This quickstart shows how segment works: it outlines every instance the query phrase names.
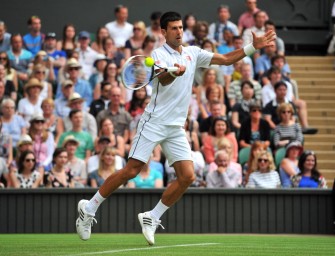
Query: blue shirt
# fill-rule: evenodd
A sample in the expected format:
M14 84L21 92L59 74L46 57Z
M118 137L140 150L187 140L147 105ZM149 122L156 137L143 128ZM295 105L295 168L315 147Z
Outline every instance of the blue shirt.
M3 132L11 135L12 139L12 144L13 148L15 148L20 138L21 134L21 129L25 127L26 127L26 123L23 118L22 116L15 114L13 117L11 122L9 123L7 123L3 122L2 127Z
M48 56L52 57L55 61L56 60L62 57L65 58L66 58L66 53L64 51L60 51L56 50L52 53L48 53ZM56 78L58 78L58 75L59 67L54 67L54 73Z
M157 171L153 169L154 170L150 170L149 176L143 180L139 173L135 178L134 178L130 180L130 182L134 182L136 188L155 188L155 181L157 180L161 180L163 179L163 175Z
M11 67L18 71L19 72L26 73L28 68L29 63L32 61L33 57L32 53L24 49L22 49L20 54L17 58L10 49L8 52L7 50L7 54L10 61Z
M3 40L0 43L0 52L5 52L9 50L10 50L10 42L11 34L7 33L5 33L4 36Z
M26 49L31 52L34 56L42 49L43 39L44 39L44 35L41 34L35 37L28 33L23 37L23 41Z
M304 176L302 176L299 184L299 187L304 188L318 188L318 181L316 181L310 177Z
M265 53L258 58L257 57L255 67L255 71L258 75L259 72L265 73L264 72L268 71L271 67L271 60ZM291 71L289 65L286 63L283 68L282 71L282 72L287 73L291 73Z
M71 109L67 106L68 102L68 100L62 95L61 97L55 100L55 113L58 117L65 118L63 117L68 117Z

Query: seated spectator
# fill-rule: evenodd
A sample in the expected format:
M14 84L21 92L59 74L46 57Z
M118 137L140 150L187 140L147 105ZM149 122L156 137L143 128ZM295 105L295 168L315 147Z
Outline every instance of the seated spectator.
M88 177L86 168L86 164L84 160L80 159L75 156L75 153L80 143L73 135L68 135L70 136L65 137L63 144L63 148L65 148L67 152L68 156L67 167L70 169L73 176L74 184L75 187L84 187L87 183L87 177Z
M109 33L107 28L102 26L97 29L95 36L95 41L91 43L91 48L100 54L106 55L105 54L105 52L103 48L103 43L102 43L105 38L109 37Z
M102 81L101 83L97 84L97 87L100 87L100 98L97 99L93 101L92 102L89 109L89 113L93 116L96 117L99 113L100 111L108 109L108 106L110 102L110 93L112 86L109 81Z
M185 122L185 126L184 127L186 134L187 140L189 141L191 148L192 151L200 151L200 144L197 129L198 131L198 124L196 120L190 120L188 117Z
M7 32L7 27L5 23L6 22L0 21L0 52L4 52L9 50L10 48L10 42L11 34Z
M58 51L63 51L66 53L66 57L69 58L70 58L70 53L74 51L78 46L78 42L76 40L76 32L75 28L73 24L67 24L63 27L62 38L62 39L57 42L57 46L56 47Z
M136 177L128 181L127 187L132 188L162 188L163 186L163 176L160 172L150 168L149 163L145 165L145 166Z
M8 187L10 186L9 179L9 170L5 161L5 159L1 158L0 159L0 189L3 188Z
M201 120L204 120L210 116L211 115L210 108L211 102L219 101L222 107L221 117L222 116L226 116L226 108L224 104L220 102L220 89L217 87L208 87L206 90L206 102L202 103L201 101L198 105L199 107L199 115L201 116L197 117Z
M53 155L53 167L50 172L47 172L44 177L44 183L47 188L74 188L74 182L73 175L71 171L67 166L68 159L68 155L66 149L62 148L56 148Z
M9 169L12 171L17 171L18 167L18 164L20 156L24 151L33 151L33 142L30 136L26 134L23 134L20 138L17 144L16 150L16 154L15 159L14 158L9 167ZM39 169L41 174L45 171L40 168Z
M130 38L125 42L124 55L125 59L127 59L131 57L131 53L133 49L138 49L142 47L144 40L147 34L146 29L145 23L142 21L135 21L133 25L133 36Z
M23 49L23 43L22 36L19 34L13 34L11 38L11 47L9 51L7 51L8 59L9 57L11 67L12 67L16 70L18 75L18 79L22 81L27 81L29 76L28 75L28 70L29 64L32 60L33 58L33 54L27 50Z
M43 88L43 86L39 80L35 78L31 78L25 86L24 88L26 93L26 97L19 100L18 105L18 114L20 114L29 125L30 118L35 114L42 114L41 104L43 99L40 96L41 91Z
M267 188L265 189L274 188L280 188L281 185L279 176L277 172L275 170L275 166L272 155L270 152L266 151L261 151L254 160L251 167L252 171L249 177L248 181L246 185L246 188Z
M150 18L150 27L149 25L146 29L147 36L148 35L155 40L154 48L157 48L161 46L165 43L165 37L163 36L161 31L160 20L162 13L159 11L155 11L151 13ZM151 56L151 54L149 55L144 55L147 56Z
M109 146L110 140L108 137L100 137L96 145L95 150L95 155L91 156L88 160L87 165L87 170L88 174L89 174L98 169L99 165L99 162L100 154L105 148ZM115 155L115 170L117 171L121 169L125 166L125 160L121 157L117 155Z
M89 183L91 187L96 188L101 186L108 177L112 174L116 172L115 159L115 151L113 147L108 146L103 150L102 151L100 155L99 165L98 169L89 174Z
M17 163L18 168L16 169L18 170L11 169L9 176L11 187L16 188L38 188L41 182L42 178L41 174L37 170L36 163L36 159L34 153L31 151L27 150L21 153Z
M92 92L95 92L95 87L98 86L103 82L104 78L104 71L107 65L108 61L104 54L97 54L96 60L95 60L93 65L95 69L94 70L90 76L89 78L89 82L91 86L92 90ZM94 99L100 98L94 95L93 98Z
M15 87L16 92L18 92L18 87L19 89L18 82L18 76L16 70L13 68L11 66L8 55L5 51L0 51L0 64L4 65L5 69L6 79L8 81L12 81Z
M69 117L71 121L72 125L72 129L62 134L58 142L58 147L62 146L63 144L64 139L69 135L73 135L79 142L80 140L80 144L77 149L75 155L79 158L84 160L84 158L86 162L91 155L94 148L92 136L87 132L82 130L83 122L83 112L77 109L75 109L70 111Z
M261 106L257 103L251 103L249 107L249 109L250 117L248 118L242 123L239 136L239 144L240 148L249 147L256 141L260 141L266 145L268 148L270 145L270 129L269 125L266 121L262 119L261 108Z
M290 178L300 173L300 171L298 165L299 158L303 151L303 148L300 142L296 141L293 141L286 145L286 152L285 156L281 162L279 172L282 186L287 188L292 186Z
M4 94L5 92L5 86L4 82L0 80L0 104L1 104L3 100L8 99L8 97ZM0 115L2 115L1 109L0 111Z
M277 54L283 56L285 55L285 44L283 40L277 35L275 41L277 50ZM274 32L276 32L276 28L274 22L271 20L267 20L265 23L265 32L267 32L271 30Z
M217 52L221 54L225 54L230 52L234 50L233 41L234 34L232 29L228 27L224 27L222 34L223 34L223 41L225 42L217 46Z
M123 158L125 157L125 143L122 136L118 135L114 133L114 126L111 120L107 117L101 120L99 124L99 134L94 143L95 147L97 146L99 140L104 138L104 137L109 139L109 146L111 146L115 148L115 154Z
M220 150L215 153L215 162L217 166L216 170L208 173L206 177L207 187L208 188L235 188L239 186L240 185L241 177L241 172L237 172L229 167L229 163L230 161L228 153L226 151Z
M125 108L130 114L133 118L134 118L139 115L142 115L144 111L143 104L144 106L144 101L145 101L148 95L147 96L147 91L145 87L143 87L141 88L133 91L132 97L131 101L127 102L125 106Z
M122 51L115 46L114 41L112 38L108 37L103 40L103 49L105 50L105 54L108 60L108 62L112 62L116 64L117 68L117 73L120 74L121 72L121 70L125 62L125 57Z
M254 102L254 89L253 84L249 81L245 81L241 83L241 87L242 99L240 103L235 103L233 107L232 106L231 122L233 126L235 131L239 132L241 125L245 120L249 118L250 114L249 113L249 107L252 102Z
M48 131L52 133L55 139L55 143L57 144L60 136L64 131L63 120L54 114L54 111L55 107L53 99L49 98L43 100L42 103L41 107L43 112L43 116L45 121L44 124L44 128Z
M68 116L71 109L69 108L68 104L70 96L73 94L73 89L74 85L72 81L70 80L65 80L62 84L61 92L61 96L59 98L55 99L55 113L57 117L63 118Z
M28 24L29 33L24 36L23 39L24 44L25 48L29 51L35 56L39 50L40 51L42 48L43 43L45 36L45 35L41 33L41 19L37 16L31 16L28 20L27 24Z
M197 21L196 17L193 14L189 13L190 14L185 15L183 19L183 31L184 29L183 36L183 44L187 45L193 40L194 40L193 30L195 25Z
M13 99L15 102L17 99L17 91L15 87L13 82L9 80L7 80L6 75L6 71L5 66L0 63L0 80L1 86L4 88L1 88L1 99L3 99L5 97L9 97Z
M156 42L157 42L155 37L147 35L144 40L143 44L141 48L144 56L151 56L152 54L152 52L155 48ZM163 36L164 40L166 39Z
M2 101L1 105L2 117L1 115L2 127L2 131L6 133L11 135L12 139L12 144L13 148L16 148L18 142L21 135L26 134L27 123L24 120L21 116L15 113L15 103L12 99L8 98Z
M12 139L11 135L2 129L2 118L0 118L0 161L4 161L8 168L13 159L13 152ZM1 166L1 162L0 164ZM1 174L0 176L1 178Z
M298 141L303 144L303 135L302 133L300 124L292 120L293 109L291 104L287 103L283 103L279 105L277 109L277 113L280 118L281 122L277 125L274 132L273 141L274 146L276 149L280 147L284 147L290 142L294 141Z
M41 83L43 87L40 93L40 96L43 100L48 98L52 99L53 97L53 89L51 83L50 83L45 79L46 75L46 69L43 65L39 64L37 64L33 66L32 73L31 77L34 78L39 79L37 80Z
M207 37L208 35L208 23L205 21L197 21L194 27L193 32L194 39L189 42L189 46L190 45L201 47L204 41L208 39Z
M214 162L214 157L217 150L217 141L222 138L227 138L232 143L233 147L232 161L236 162L238 157L238 144L234 133L231 133L230 130L228 122L225 118L215 118L213 124L210 135L208 135L202 139L203 144L202 151L204 155L207 164Z
M42 165L45 171L50 171L51 167L52 156L55 148L55 142L52 133L45 129L44 125L45 121L44 117L40 114L35 114L37 115L33 115L30 121L31 124L28 133L31 138L33 142L33 149L36 159L37 168Z
M325 179L318 170L317 167L317 159L316 154L312 151L307 150L303 152L299 159L298 168L299 166L300 173L296 175L291 178L293 187L306 188L327 188L327 184Z
M253 171L252 166L252 162L253 164L254 160L261 151L267 151L267 146L260 141L255 141L252 145L250 151L249 157L247 161L243 166L243 186L245 186L248 182L249 177L250 175Z
M51 82L55 81L55 76L53 66L53 62L50 60L52 59L48 57L46 52L43 50L42 50L37 53L32 62L31 65L29 65L28 73L31 75L32 74L34 70L32 69L37 65L39 65L39 68L43 68L44 73L43 80L49 81Z

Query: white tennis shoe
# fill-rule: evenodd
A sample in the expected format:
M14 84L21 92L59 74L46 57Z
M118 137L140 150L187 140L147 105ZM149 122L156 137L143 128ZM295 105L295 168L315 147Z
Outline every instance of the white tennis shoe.
M97 223L96 218L95 220L94 216L90 215L85 211L85 207L88 202L88 200L80 200L78 204L78 212L79 216L76 221L76 229L79 236L81 240L87 240L90 238L91 232L91 227L93 226L93 222Z
M145 238L149 245L154 245L155 243L155 237L154 239L155 232L158 226L161 226L164 230L164 228L160 223L162 222L159 220L157 220L151 217L150 212L145 212L143 213L139 213L138 216L139 221L142 228L142 232Z

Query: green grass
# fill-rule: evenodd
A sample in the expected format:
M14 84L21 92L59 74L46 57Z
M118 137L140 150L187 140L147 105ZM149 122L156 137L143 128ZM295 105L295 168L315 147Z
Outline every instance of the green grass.
M264 255L276 256L295 255L335 255L335 236L283 235L237 235L199 234L195 235L191 234L163 234L161 233L156 235L156 245L152 246L148 246L141 234L93 234L89 241L82 241L74 234L18 234L0 235L0 255L5 256L9 255L17 256L36 255L40 256L49 255L133 255L139 256L144 255L183 255L202 256L224 255L253 255L257 256Z

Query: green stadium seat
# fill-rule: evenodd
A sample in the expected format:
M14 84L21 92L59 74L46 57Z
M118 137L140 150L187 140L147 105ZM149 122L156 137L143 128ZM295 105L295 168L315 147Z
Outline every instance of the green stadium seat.
M286 150L283 146L281 149L280 147L277 151L276 149L275 156L275 161L276 169L279 170L279 167L282 160L285 156L286 152Z
M243 148L239 151L238 160L242 167L249 159L249 157L251 148L250 147L247 147Z

